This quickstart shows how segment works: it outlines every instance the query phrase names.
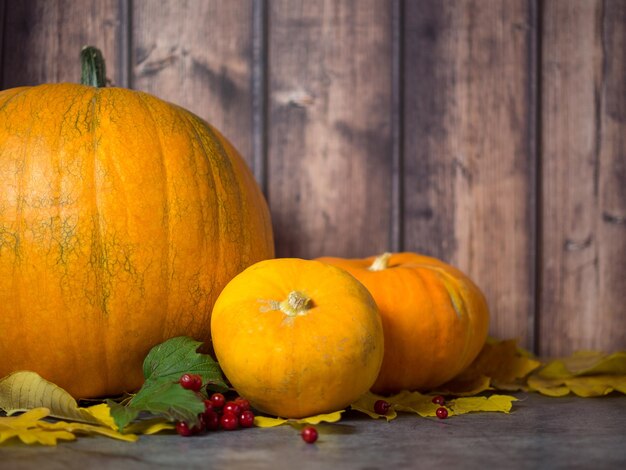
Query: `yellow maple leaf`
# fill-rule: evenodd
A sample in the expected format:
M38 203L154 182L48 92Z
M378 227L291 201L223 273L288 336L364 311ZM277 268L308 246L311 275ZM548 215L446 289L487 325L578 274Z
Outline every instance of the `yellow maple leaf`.
M131 434L123 434L108 427L96 425L92 425L84 423L59 421L52 423L44 421L41 421L36 424L42 429L56 431L66 431L74 434L78 433L83 434L92 435L96 434L124 441L133 442L137 440L138 436Z
M176 427L174 423L163 418L152 418L150 419L144 419L132 423L124 429L125 433L130 434L138 434L151 435L166 430L172 430Z
M377 400L384 400L389 402L386 397L377 395L371 392L367 392L358 400L351 405L351 409L364 413L374 419L384 418L389 422L397 417L397 413L392 405L386 415L380 415L374 411L374 405Z
M537 374L531 376L528 380L529 387L532 391L536 391L545 395L555 397L565 396L571 393L581 397L596 397L606 395L615 391L626 394L626 375L608 375L584 376L565 378L546 378Z
M626 351L621 351L611 354L606 354L596 351L578 351L569 357L552 360L545 365L538 373L541 377L554 379L559 378L566 378L578 376L601 375L626 375Z
M276 418L261 416L255 416L254 422L255 426L263 428L269 428L278 426L286 423L297 426L309 424L312 425L316 425L322 422L326 422L331 423L339 421L344 410L339 410L339 411L307 417L299 419L294 419Z
M43 423L42 419L49 416L50 411L46 408L35 408L18 416L4 417L0 417L0 444L4 443L16 438L27 444L56 445L58 440L75 440L74 434L63 429L43 429L38 426Z
M392 406L395 410L415 413L423 417L436 416L436 410L441 406L432 402L433 396L426 395L416 392L403 391L395 395L391 396L386 399Z
M501 341L490 338L485 344L477 357L468 368L452 380L439 388L439 393L458 396L472 396L484 391L496 389L512 391L525 389L525 378L533 371L540 367L541 362L533 357L530 353L519 348L515 340L507 340Z
M530 390L554 397L564 396L573 393L582 397L594 397L606 395L612 392L617 391L626 394L626 351L621 351L611 354L607 354L595 351L579 351L569 357L552 360L528 378L528 385Z
M382 397L369 392L354 404L351 408L365 413L374 418L382 417L374 412L374 404L377 399L383 399L390 404L394 414L390 416L382 416L389 420L397 418L396 411L415 413L422 417L435 417L437 409L441 406L432 402L433 395L427 395L416 392L403 391L397 394L387 397ZM513 401L517 401L516 397L505 395L494 395L487 397L462 397L448 401L445 406L450 416L480 411L485 412L509 412Z
M464 397L451 400L448 406L452 413L458 415L473 412L500 412L509 413L512 407L512 402L518 400L515 397L506 395L491 395L487 397Z

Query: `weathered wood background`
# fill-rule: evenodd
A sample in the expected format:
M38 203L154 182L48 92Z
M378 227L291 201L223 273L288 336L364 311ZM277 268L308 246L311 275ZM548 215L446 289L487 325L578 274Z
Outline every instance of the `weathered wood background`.
M308 257L327 255L362 257L390 250L413 250L439 257L467 271L485 291L492 311L492 335L515 338L541 354L554 356L585 348L626 349L626 0L72 0L0 0L0 88L79 79L78 52L85 43L100 46L108 60L108 74L113 84L143 90L189 108L221 129L237 146L251 166L268 199L274 221L278 256Z

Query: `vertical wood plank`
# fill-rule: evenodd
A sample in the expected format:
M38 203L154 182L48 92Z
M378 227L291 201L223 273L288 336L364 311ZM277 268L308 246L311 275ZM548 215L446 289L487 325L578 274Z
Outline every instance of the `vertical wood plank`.
M535 23L534 2L497 0L444 2L430 0L421 2L407 2L405 16L405 76L404 201L405 211L404 230L405 248L444 259L468 273L485 293L492 313L491 333L500 337L516 337L529 348L533 345L534 246L535 222L533 199L536 157L533 128L535 120L535 79L533 72Z
M233 0L226 2L215 0L166 0L135 2L133 10L133 87L189 109L215 126L233 143L250 166L254 167L252 148L252 18L253 4L246 0Z
M86 0L79 2L68 0L24 0L17 2L9 2L6 6L5 18L3 70L1 79L3 88L11 88L16 86L33 85L49 82L80 82L80 71L79 54L82 47L88 44L101 48L107 63L107 76L115 83L120 83L123 74L117 59L119 53L121 36L119 17L121 1L117 0Z
M542 249L540 307L540 350L543 355L554 356L568 354L575 350L594 348L608 350L626 347L626 308L624 302L626 287L626 47L625 39L626 1L547 1L543 12L542 91L542 195L543 202L542 225Z
M0 89L5 89L2 82L3 76L2 70L3 71L5 67L4 56L4 46L3 42L4 36L5 16L6 4L5 0L0 0Z
M269 133L268 192L277 241L278 255L310 258L325 255L360 257L375 254L389 248L391 177L391 4L385 0L305 1L270 1L269 22Z

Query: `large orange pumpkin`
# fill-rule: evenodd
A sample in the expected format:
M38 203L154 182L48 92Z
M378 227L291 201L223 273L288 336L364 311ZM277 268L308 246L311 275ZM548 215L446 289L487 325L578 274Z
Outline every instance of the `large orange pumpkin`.
M383 357L383 333L379 313L371 295L363 285L343 270L315 261L296 259L275 259L260 262L248 268L228 283L216 302L211 321L213 346L223 372L237 391L261 411L287 418L299 418L343 409L367 392L377 377Z
M388 254L364 259L320 258L319 260L345 269L362 282L372 294L379 308L382 319L385 341L385 354L381 370L372 390L379 393L392 393L404 390L413 390L427 391L447 382L467 367L479 353L485 341L488 330L489 314L486 301L479 288L463 273L451 266L437 259L413 253Z
M268 207L249 169L230 143L214 128L188 111L144 93L118 88L106 88L64 83L11 89L0 92L0 376L19 369L33 370L79 397L117 394L138 388L143 381L141 363L151 347L172 336L187 335L203 341L210 338L210 314L216 297L231 278L251 264L274 256L273 240Z

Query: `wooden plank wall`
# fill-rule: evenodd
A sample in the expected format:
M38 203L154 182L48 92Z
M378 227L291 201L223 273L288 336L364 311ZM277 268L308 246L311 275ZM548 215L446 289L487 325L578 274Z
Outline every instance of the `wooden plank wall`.
M492 311L492 335L516 338L542 355L557 356L588 347L612 351L626 346L626 0L229 0L24 0L17 2L0 1L0 84L2 88L56 81L78 81L77 53L87 42L101 48L108 60L108 76L114 84L140 89L185 106L216 125L233 141L251 166L268 199L273 214L278 256L366 256L388 250L414 250L442 258L468 272L485 291Z

